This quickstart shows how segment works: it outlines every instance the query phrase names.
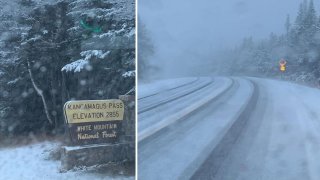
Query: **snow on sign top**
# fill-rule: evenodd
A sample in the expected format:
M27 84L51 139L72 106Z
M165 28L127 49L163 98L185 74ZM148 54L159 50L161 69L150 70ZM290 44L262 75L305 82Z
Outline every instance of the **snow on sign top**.
M124 114L124 104L121 100L115 99L111 99L113 100L94 100L74 101L70 101L66 103L65 102L64 108L65 116L67 123L67 124L84 123L98 122L111 121L116 121L123 120Z

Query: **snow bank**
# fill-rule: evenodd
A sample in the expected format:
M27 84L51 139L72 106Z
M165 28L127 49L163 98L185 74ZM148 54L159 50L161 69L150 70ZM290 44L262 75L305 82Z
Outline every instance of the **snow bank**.
M133 180L135 177L131 177L121 176L113 177L103 174L92 171L92 168L75 171L69 171L65 173L60 173L59 170L60 165L60 161L53 161L48 159L50 151L58 147L59 145L58 143L50 142L44 142L15 148L4 148L0 149L0 172L1 176L0 179L13 180L42 180L46 179L51 180L70 180L75 179L79 180L98 179L127 179Z

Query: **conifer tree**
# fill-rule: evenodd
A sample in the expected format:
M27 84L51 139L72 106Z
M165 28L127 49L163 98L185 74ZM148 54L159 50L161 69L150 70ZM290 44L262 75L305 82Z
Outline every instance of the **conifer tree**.
M146 28L141 19L139 19L138 24L139 33L138 46L138 59L139 63L138 64L139 76L139 80L147 79L150 71L152 67L151 62L151 56L152 56L154 52L154 48L150 38L149 33Z

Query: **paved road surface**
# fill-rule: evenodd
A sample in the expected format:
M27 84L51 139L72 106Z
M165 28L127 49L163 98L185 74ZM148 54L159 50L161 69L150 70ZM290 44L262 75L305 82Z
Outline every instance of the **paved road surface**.
M181 84L176 87L172 87L147 97L139 99L139 150L138 154L139 166L139 179L207 179L230 180L302 180L320 180L320 90L281 81L253 78L243 78L235 77L229 78L219 77L215 78L207 77L200 77Z

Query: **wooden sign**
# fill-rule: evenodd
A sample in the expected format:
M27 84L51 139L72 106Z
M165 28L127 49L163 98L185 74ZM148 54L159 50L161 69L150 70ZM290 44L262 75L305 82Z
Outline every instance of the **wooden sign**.
M121 123L124 117L124 103L120 100L115 99L111 100L98 100L76 101L70 101L65 103L64 107L65 119L68 126L71 139L74 144L89 144L108 143L112 143L118 140L119 133L121 129Z

